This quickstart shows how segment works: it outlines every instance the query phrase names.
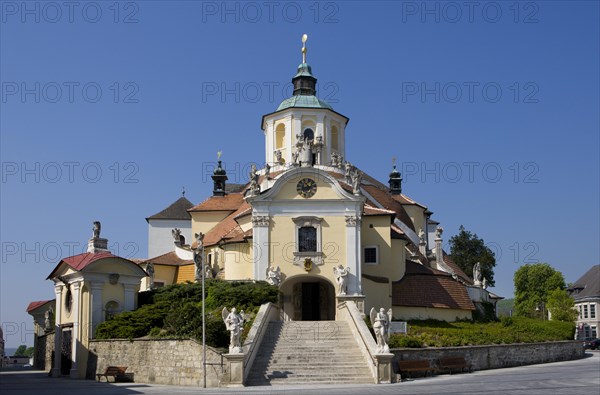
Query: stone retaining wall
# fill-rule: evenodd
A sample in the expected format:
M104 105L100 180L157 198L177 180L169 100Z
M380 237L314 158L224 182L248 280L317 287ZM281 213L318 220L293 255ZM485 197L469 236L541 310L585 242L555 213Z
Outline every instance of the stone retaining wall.
M570 360L583 358L585 353L582 341L559 341L553 342L500 345L472 346L456 347L412 349L406 348L391 349L391 353L395 353L393 366L396 370L396 360L409 360L428 359L432 365L436 367L438 358L457 356L464 356L467 361L471 363L473 370L481 370L502 368Z
M127 373L133 373L134 381L140 383L150 383L187 386L203 386L203 374L202 345L194 340L152 339L117 340L91 340L89 344L90 354L88 359L87 374L88 378L96 378L95 373L103 373L107 366L127 366ZM225 366L221 366L222 360L221 355L214 349L207 346L207 364L216 364L207 366L207 387L218 387L220 377Z

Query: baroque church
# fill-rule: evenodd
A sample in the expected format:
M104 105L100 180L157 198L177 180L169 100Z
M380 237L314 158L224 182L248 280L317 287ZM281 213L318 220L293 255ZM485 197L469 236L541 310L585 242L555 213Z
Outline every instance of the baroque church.
M448 321L470 319L483 302L495 303L500 298L486 290L486 282L476 270L472 280L442 250L442 229L428 208L403 194L401 174L394 165L385 183L359 170L358 162L346 157L346 135L350 120L317 97L316 78L306 59L307 48L302 46L302 61L292 79L293 96L283 101L274 111L263 116L261 125L265 140L264 167L252 166L247 184L230 184L220 157L212 176L213 194L196 205L183 196L164 209L148 218L148 259L132 260L113 255L108 249L108 240L100 236L101 223L95 222L86 253L61 259L47 278L54 282L55 300L31 302L26 311L34 317L36 334L36 367L51 368L52 375L85 378L92 363L89 351L97 326L117 313L137 309L137 292L177 283L200 281L203 277L232 281L264 280L279 287L278 319L284 322L336 320L343 302L351 303L363 315L373 308L387 310L394 320L433 319Z
M495 302L496 297L485 290L484 279L470 279L442 250L442 228L431 218L432 212L424 205L403 194L401 175L394 164L386 184L364 173L346 157L346 132L350 131L348 118L317 97L316 87L317 79L306 59L306 44L302 48L303 59L292 79L293 96L284 100L274 111L263 116L261 126L265 141L264 168L252 167L247 185L229 184L221 159L213 171L213 194L197 205L182 197L160 212L148 218L149 232L149 259L140 264L151 275L143 281L142 289L189 281L198 281L201 275L227 280L266 280L280 287L280 305L284 320L334 320L336 301L353 300L363 313L372 307L392 309L394 318L401 320L429 318L450 321L471 318L478 302ZM205 258L202 269L193 262L193 251L198 245L191 235L201 235ZM177 223L181 226L164 226Z

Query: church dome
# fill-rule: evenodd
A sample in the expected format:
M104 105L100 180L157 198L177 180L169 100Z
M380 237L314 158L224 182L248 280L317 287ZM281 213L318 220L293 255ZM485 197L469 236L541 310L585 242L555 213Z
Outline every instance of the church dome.
M319 108L333 110L331 106L324 101L319 99L313 95L308 96L302 95L297 95L284 100L281 103L278 107L276 111L280 111L289 108Z

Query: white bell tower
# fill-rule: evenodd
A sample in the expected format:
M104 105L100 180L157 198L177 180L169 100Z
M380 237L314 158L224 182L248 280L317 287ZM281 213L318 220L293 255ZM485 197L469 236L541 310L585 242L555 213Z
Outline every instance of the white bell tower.
M298 67L297 72L292 81L294 87L293 96L285 100L280 104L275 112L264 115L262 121L262 129L265 134L265 162L272 167L280 165L284 166L291 163L299 163L303 166L308 165L329 165L332 161L332 156L341 159L345 158L345 129L349 119L333 110L330 105L316 97L316 84L317 80L312 74L311 66L306 63L307 46L306 48L307 34L302 37L303 46L302 51L303 61ZM297 149L304 146L306 149Z

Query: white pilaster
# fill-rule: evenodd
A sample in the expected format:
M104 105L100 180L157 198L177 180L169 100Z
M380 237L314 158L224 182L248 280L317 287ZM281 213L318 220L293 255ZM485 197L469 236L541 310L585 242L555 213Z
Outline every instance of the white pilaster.
M102 314L103 316L103 311L102 294L104 286L104 283L100 282L91 282L91 299L92 297L91 306L92 310L91 321L91 338L95 338L95 333L96 327L103 321Z
M131 311L135 309L136 284L131 284L123 283L124 291L124 310L127 311Z
M266 280L266 273L269 263L269 226L270 220L268 215L253 215L252 219L253 231L253 252L254 274L254 278L258 280Z
M331 157L331 121L329 117L326 117L324 121L324 129L325 137L324 135L325 143L323 150L322 158L323 160L322 165L328 165Z
M55 283L55 296L56 300L55 307L55 322L54 355L54 367L52 370L52 377L60 377L61 348L61 338L62 334L60 324L61 324L62 306L62 293L63 289L62 284Z
M81 282L74 282L70 284L72 295L72 301L73 299L71 310L73 318L72 343L71 348L71 354L72 364L70 372L70 378L79 378L78 367L78 345L81 341L80 336L80 326L81 312L80 305L81 307L80 298Z
M360 217L353 215L346 215L346 255L347 265L350 269L349 280L347 290L347 295L362 295L361 278L361 253L360 255L361 241L360 224L361 220Z

